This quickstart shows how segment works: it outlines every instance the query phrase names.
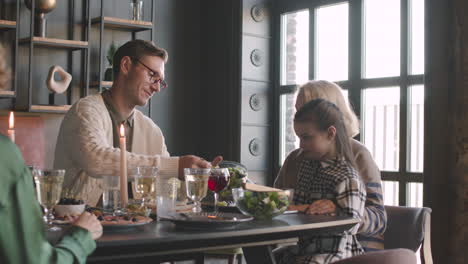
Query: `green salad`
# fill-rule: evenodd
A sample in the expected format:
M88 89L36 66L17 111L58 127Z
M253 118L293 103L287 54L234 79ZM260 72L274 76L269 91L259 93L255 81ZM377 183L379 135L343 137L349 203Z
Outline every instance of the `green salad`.
M230 179L227 187L219 193L219 199L223 205L228 205L229 202L233 202L232 189L235 188L240 188L245 181L246 179L246 172L237 168L228 168L230 175Z
M283 213L288 207L289 203L287 195L276 192L255 192L244 190L244 195L238 199L237 204L240 210L252 216L257 219L263 220L272 218Z

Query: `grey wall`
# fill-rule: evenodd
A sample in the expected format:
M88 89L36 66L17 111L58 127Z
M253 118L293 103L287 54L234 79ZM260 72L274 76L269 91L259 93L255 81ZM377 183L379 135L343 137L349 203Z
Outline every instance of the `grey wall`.
M169 85L167 89L155 95L152 101L152 118L161 128L165 136L170 153L174 155L190 154L200 154L200 134L204 119L201 113L202 100L200 79L202 66L200 62L200 40L201 36L200 17L200 0L185 1L181 0L156 0L155 3L157 7L155 21L155 43L169 51L169 60L166 66L166 79Z

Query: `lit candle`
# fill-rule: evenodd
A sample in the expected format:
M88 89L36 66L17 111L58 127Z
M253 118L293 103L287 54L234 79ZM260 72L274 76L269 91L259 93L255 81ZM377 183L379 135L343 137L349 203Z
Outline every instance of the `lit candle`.
M7 131L8 136L12 142L15 142L15 138L14 121L14 116L13 112L10 112L9 121L9 129Z
M123 124L121 124L120 129L120 149L121 153L120 172L120 179L121 201L121 205L123 209L127 206L128 200L127 178L127 171L126 150L126 144L125 129Z

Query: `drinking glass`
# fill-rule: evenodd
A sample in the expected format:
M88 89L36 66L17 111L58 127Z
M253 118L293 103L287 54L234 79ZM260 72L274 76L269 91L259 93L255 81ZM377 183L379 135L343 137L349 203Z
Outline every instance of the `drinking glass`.
M217 213L218 211L218 193L222 190L226 188L229 182L230 176L230 174L228 168L211 168L208 183L208 187L214 194L214 212Z
M113 214L119 211L120 205L120 177L113 175L101 175L103 192L102 199L103 208L104 212L108 213Z
M143 14L143 1L141 0L132 0L130 3L130 11L132 20L133 20L137 21L142 20Z
M207 195L208 181L210 174L210 169L198 168L185 168L184 171L186 187L187 194L188 198L192 200L195 205L192 211L197 213L202 211L200 201Z
M158 173L156 177L156 211L158 219L164 218L168 218L173 217L176 211L176 201L178 193L178 190L180 186L180 181L173 175L162 173Z
M135 168L134 179L134 191L142 196L142 206L145 206L156 198L156 180L158 169L157 167L147 166L140 166Z
M47 169L39 169L35 168L33 171L34 183L35 181L36 195L39 202L43 207L45 212L44 219L50 231L58 231L62 229L54 225L53 227L52 221L54 218L52 212L53 207L59 202L60 196L62 188L62 184L64 180L65 170Z

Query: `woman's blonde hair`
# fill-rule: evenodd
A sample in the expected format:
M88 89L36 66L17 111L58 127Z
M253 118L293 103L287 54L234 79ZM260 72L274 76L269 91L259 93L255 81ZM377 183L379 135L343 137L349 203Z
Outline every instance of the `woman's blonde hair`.
M5 59L6 57L5 50L2 44L0 44L0 90L2 90L6 89L7 84L10 79L10 68L9 68Z
M336 105L343 114L344 123L349 137L353 137L359 134L359 121L356 115L352 109L347 98L343 94L341 87L336 84L335 83L323 80L317 80L315 81L310 81L300 87L296 98L302 97L302 103L303 105L310 101L314 99L321 98L329 101ZM301 104L298 108L302 107Z

